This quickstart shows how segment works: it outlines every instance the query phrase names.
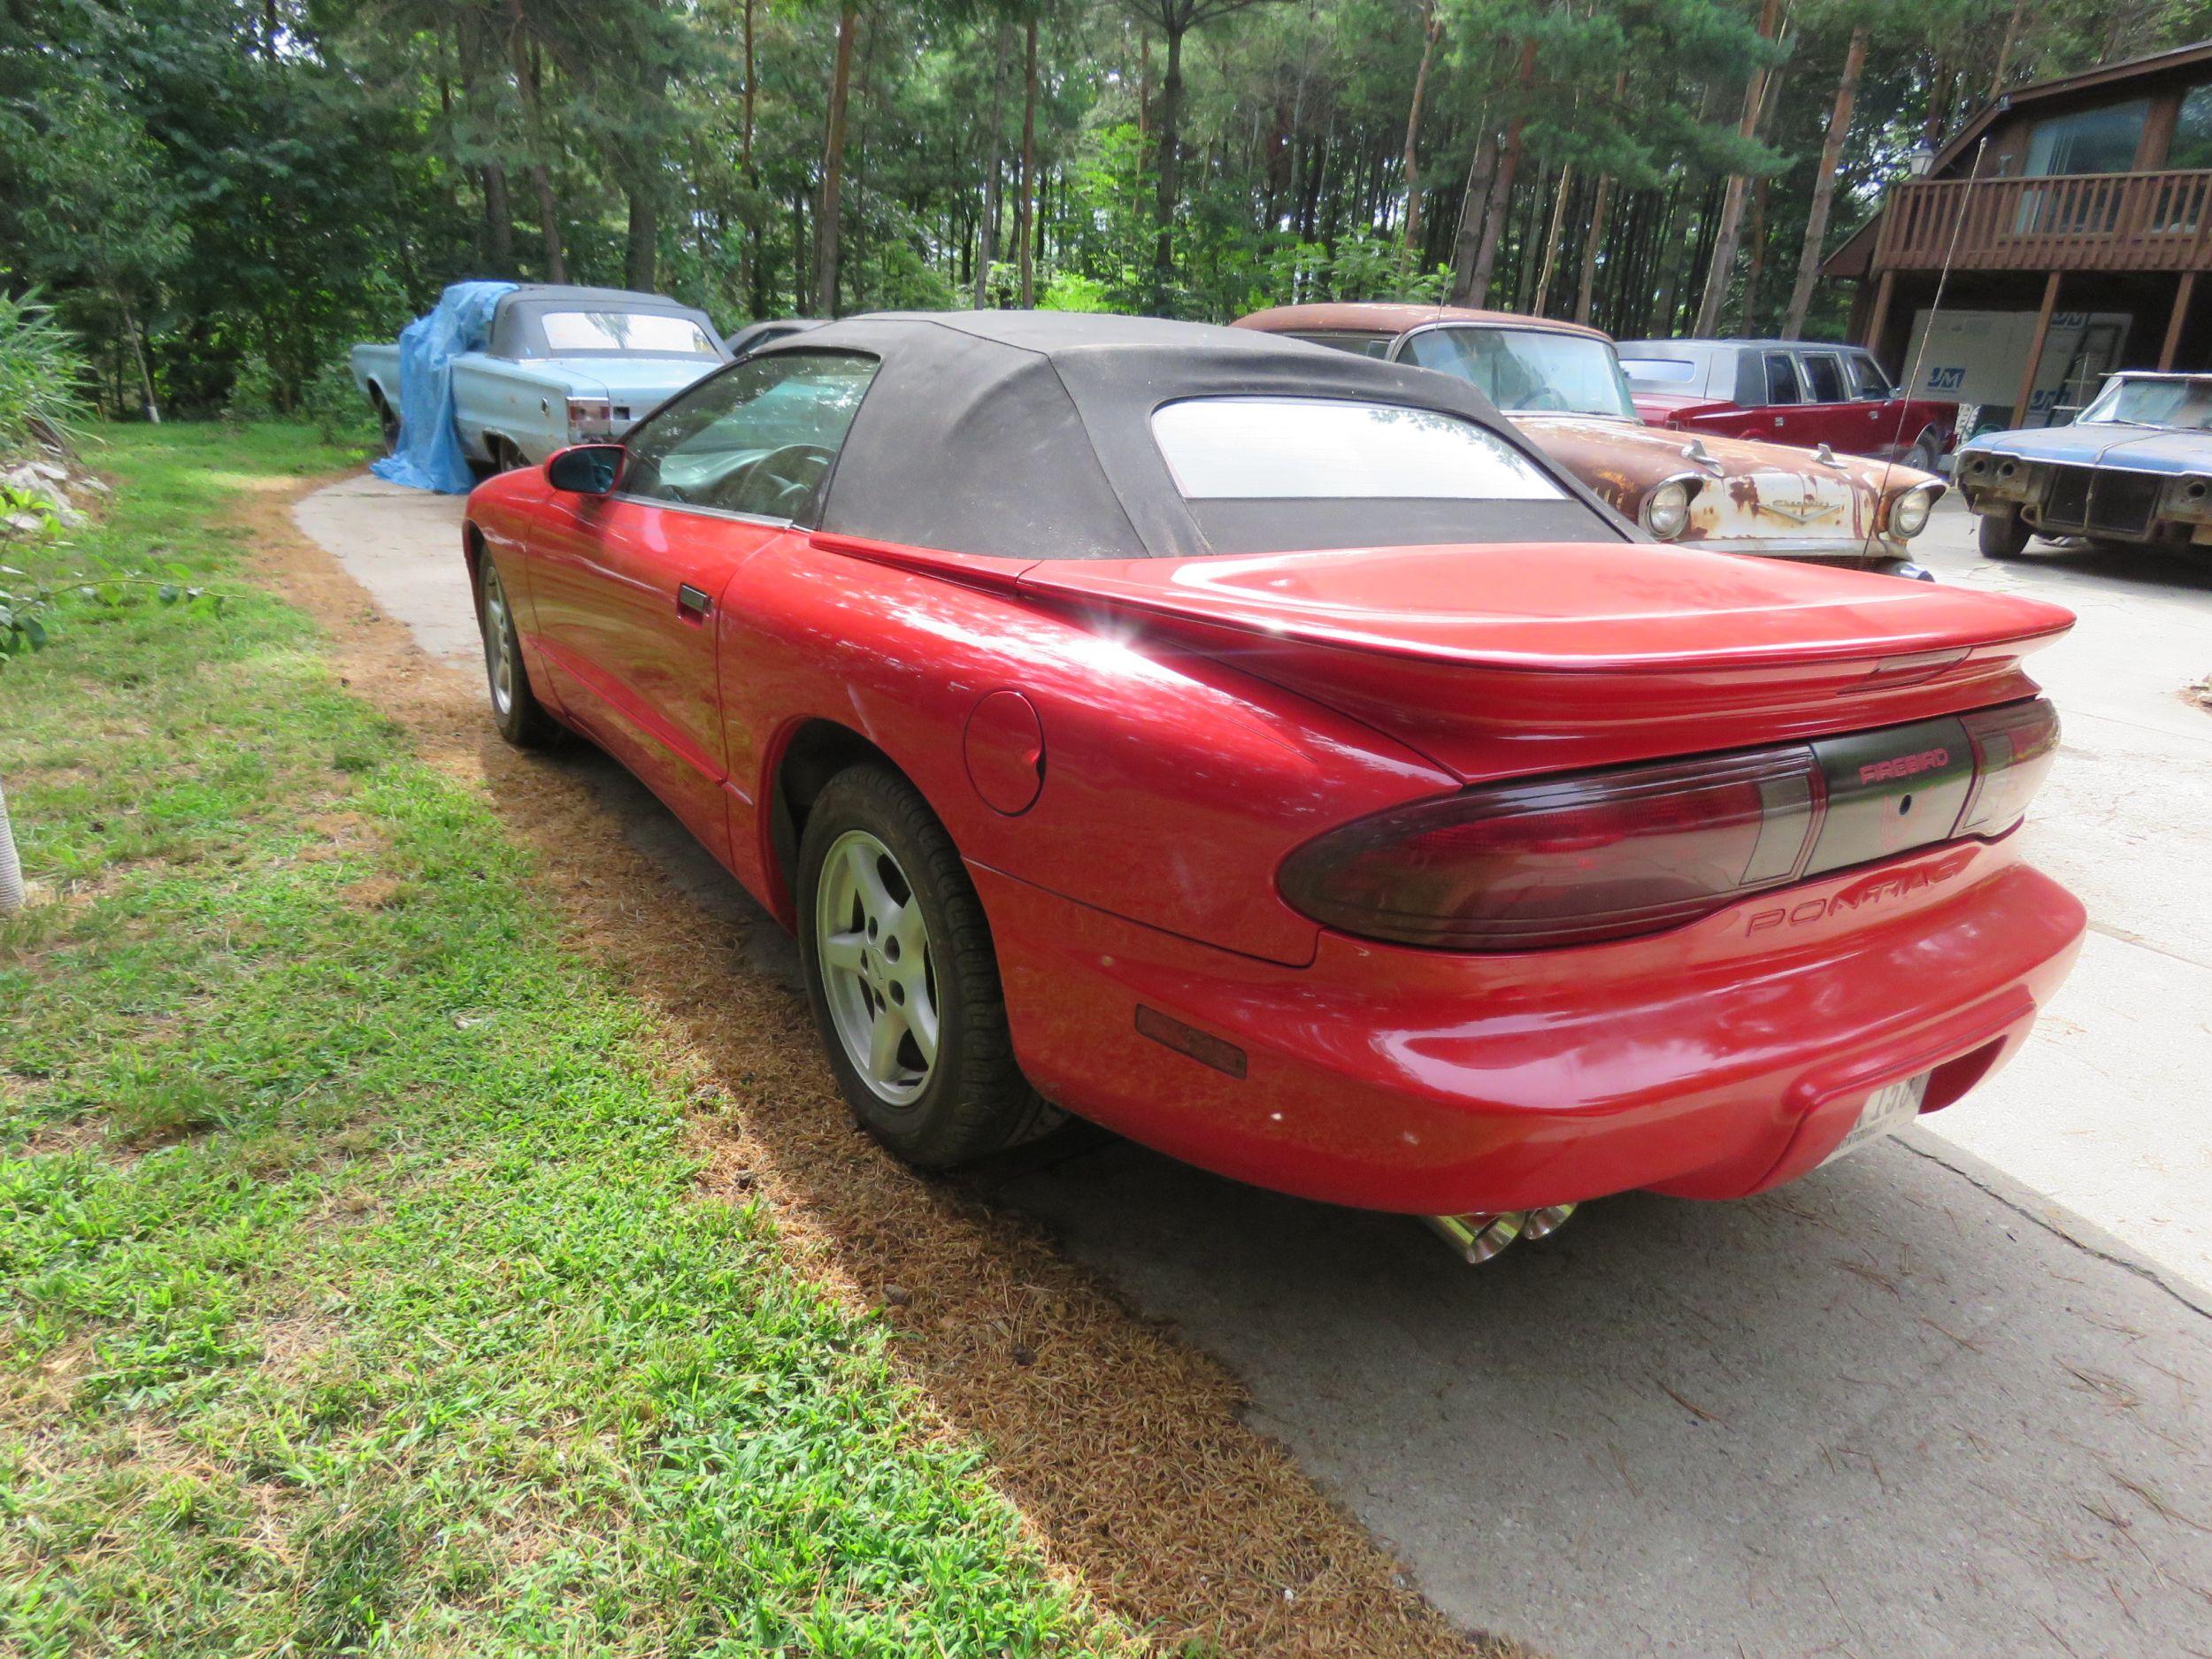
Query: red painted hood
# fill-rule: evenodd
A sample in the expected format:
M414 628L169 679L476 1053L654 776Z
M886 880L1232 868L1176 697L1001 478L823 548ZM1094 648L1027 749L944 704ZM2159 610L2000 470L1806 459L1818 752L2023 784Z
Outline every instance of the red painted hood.
M1879 576L1640 542L1390 549L1171 560L1042 562L1020 572L1012 585L1040 600L1113 611L1371 721L1468 777L1710 749L1916 718L2032 694L2019 659L2072 626L2072 613L2039 602Z

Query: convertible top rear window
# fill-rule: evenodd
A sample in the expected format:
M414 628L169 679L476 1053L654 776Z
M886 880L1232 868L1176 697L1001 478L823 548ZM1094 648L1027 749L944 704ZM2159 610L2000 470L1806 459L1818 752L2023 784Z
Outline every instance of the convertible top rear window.
M1450 377L1253 332L1122 316L987 311L849 318L764 350L752 362L801 350L864 350L881 358L824 494L818 527L831 534L1008 560L1123 559L1391 546L1617 540L1622 523L1531 449L1475 388Z
M556 355L580 352L628 351L660 355L718 357L717 347L695 321L680 315L652 311L548 311L541 314L541 324L548 349Z
M1164 405L1153 415L1153 432L1185 500L1381 500L1550 501L1565 499L1565 492L1525 457L1472 423L1443 411L1342 399L1221 397L1187 400Z

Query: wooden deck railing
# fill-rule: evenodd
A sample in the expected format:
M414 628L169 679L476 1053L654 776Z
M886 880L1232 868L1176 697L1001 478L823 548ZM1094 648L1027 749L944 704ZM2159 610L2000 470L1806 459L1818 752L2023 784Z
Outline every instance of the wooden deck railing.
M2111 272L2212 270L2212 169L2153 173L1967 180L1924 180L1897 185L1889 191L1872 258L1873 269L1938 269L1948 259L1961 268Z

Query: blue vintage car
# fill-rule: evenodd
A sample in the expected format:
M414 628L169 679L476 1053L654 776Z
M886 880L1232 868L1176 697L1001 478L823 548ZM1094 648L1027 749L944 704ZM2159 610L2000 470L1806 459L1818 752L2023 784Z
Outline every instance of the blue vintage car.
M484 337L449 360L453 431L468 461L499 469L541 461L555 450L577 442L620 436L636 419L726 360L730 353L706 313L662 296L621 290L548 285L510 286L491 301ZM353 375L378 416L388 447L397 448L401 434L401 346L362 343L349 354Z
M2032 536L2085 539L2092 545L2212 545L2212 374L2131 373L2114 375L2075 422L2068 426L1983 434L1973 438L1957 455L1955 479L1969 506L1978 514L1980 549L1998 559L2019 555Z

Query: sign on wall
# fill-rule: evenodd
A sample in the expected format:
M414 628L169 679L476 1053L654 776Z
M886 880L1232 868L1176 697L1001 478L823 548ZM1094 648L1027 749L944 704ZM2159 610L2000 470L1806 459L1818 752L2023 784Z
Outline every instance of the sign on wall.
M2034 311L1943 311L1931 331L1927 310L1915 313L1903 368L1916 395L1986 406L2007 426L2035 332ZM2050 425L2055 413L2062 422L2093 396L2105 376L2119 366L2133 320L2131 312L2055 311L2032 391L2028 426Z

